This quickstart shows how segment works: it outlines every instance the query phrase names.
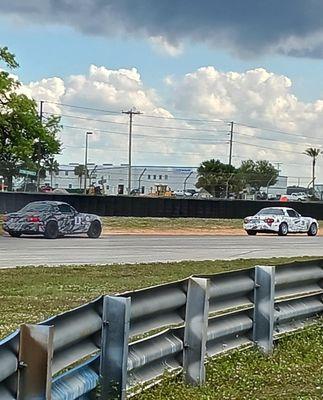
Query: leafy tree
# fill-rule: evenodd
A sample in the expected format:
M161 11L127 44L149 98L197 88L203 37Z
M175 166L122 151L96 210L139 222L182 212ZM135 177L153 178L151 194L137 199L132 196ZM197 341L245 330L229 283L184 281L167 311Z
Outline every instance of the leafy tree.
M259 192L260 187L265 187L268 185L274 185L277 181L278 176L279 172L269 161L265 160L254 161L250 159L251 160L243 161L240 167L237 171L237 179L240 181L242 186L245 187L249 185Z
M223 197L228 190L228 188L232 183L236 173L235 167L223 163L218 160L212 159L207 161L202 162L197 171L198 173L198 179L196 187L205 189L215 197Z
M61 128L58 117L50 117L42 124L37 112L37 103L23 94L18 93L20 83L6 71L0 71L0 175L4 176L9 189L12 189L12 183L13 177L19 174L19 169L23 167L28 169L40 171L41 165L43 165L49 157L60 152L60 142L56 137ZM13 69L19 67L14 55L10 53L6 46L0 49L0 62L2 61L8 69Z
M81 190L82 186L82 177L86 175L85 174L86 169L84 165L76 165L74 169L74 174L79 177L79 187Z
M316 148L307 148L304 153L306 155L312 158L312 184L313 196L315 192L315 174L316 160L319 155L323 153L322 152L320 149Z

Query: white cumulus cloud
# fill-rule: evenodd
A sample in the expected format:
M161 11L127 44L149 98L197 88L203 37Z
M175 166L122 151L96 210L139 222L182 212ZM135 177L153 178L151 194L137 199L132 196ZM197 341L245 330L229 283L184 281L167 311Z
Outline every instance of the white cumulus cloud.
M64 127L62 137L65 148L60 162L83 162L84 133L93 129L90 146L90 161L97 163L127 163L128 116L121 113L134 107L143 114L134 116L134 148L133 158L135 164L199 165L204 159L219 158L226 163L228 159L229 121L234 121L233 163L238 166L243 158L266 159L272 162L281 162L282 172L296 178L290 183L297 183L297 177L301 178L301 184L308 184L311 174L310 159L301 153L308 147L323 147L322 131L323 121L323 98L310 102L301 101L293 92L292 82L288 77L270 72L263 68L257 68L243 72L222 72L211 66L202 67L183 76L166 77L163 90L169 100L162 98L156 90L146 86L136 68L112 70L105 66L91 65L87 73L63 78L53 77L23 85L23 91L39 100L45 100L45 113L61 114ZM323 160L318 160L317 177L323 181ZM85 107L77 109L52 103L60 103ZM106 112L94 111L87 108L106 110ZM112 114L107 111L117 111Z

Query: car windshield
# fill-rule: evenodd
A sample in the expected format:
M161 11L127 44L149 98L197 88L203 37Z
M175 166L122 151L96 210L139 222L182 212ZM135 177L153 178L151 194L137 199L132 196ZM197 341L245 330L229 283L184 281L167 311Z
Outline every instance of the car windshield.
M22 212L31 212L35 211L40 212L48 211L51 209L51 205L46 203L30 203L24 207L19 211Z
M266 208L261 210L255 215L284 215L284 211L281 209L270 208Z

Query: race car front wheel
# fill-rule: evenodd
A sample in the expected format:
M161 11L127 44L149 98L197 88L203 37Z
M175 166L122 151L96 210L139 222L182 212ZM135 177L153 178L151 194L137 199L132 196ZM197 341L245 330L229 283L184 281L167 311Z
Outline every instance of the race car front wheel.
M102 228L101 223L98 221L92 221L92 222L87 233L88 237L91 238L99 238L100 234L101 236Z
M281 236L286 236L288 233L288 226L287 224L283 222L279 227L278 235Z
M257 233L257 231L253 230L248 230L246 231L248 235L256 235Z
M50 239L55 239L58 237L59 233L58 226L56 221L49 221L46 226L44 233L45 238Z
M8 232L10 236L18 238L19 237L23 234L22 233L17 231L10 231Z
M316 236L317 232L317 225L314 223L312 223L307 233L309 237L310 236Z

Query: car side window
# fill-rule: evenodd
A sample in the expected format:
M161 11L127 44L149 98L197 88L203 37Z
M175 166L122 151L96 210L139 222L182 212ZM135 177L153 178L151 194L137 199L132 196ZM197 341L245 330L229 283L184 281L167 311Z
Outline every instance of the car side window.
M295 217L293 218L298 217L298 213L297 215L296 211L292 210L287 210L287 213L289 217Z
M60 204L59 206L58 204L58 208L59 212L66 214L74 213L73 209L70 206L66 204Z

